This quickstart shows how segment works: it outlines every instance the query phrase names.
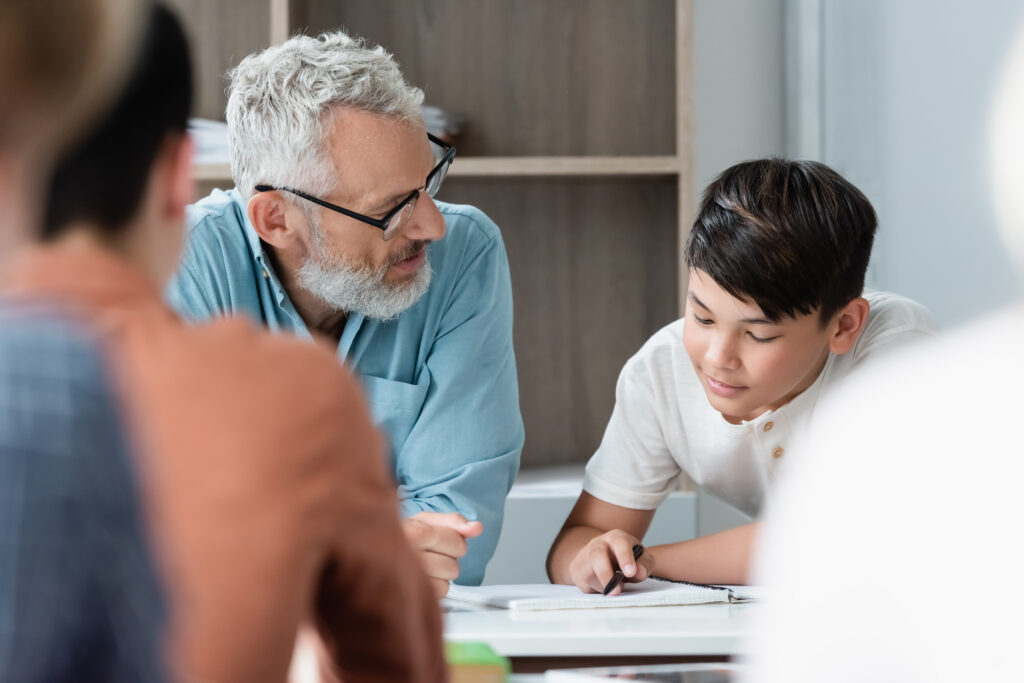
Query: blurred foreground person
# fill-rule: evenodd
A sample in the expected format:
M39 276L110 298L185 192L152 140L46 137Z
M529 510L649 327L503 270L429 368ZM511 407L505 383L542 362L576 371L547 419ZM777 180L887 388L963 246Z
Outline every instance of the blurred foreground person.
M145 683L166 680L162 667L160 638L163 606L144 531L135 480L105 369L87 330L64 308L42 297L12 301L0 297L0 682L17 683L116 681ZM136 13L133 0L0 0L0 257L7 257L14 245L34 237L38 230L43 186L63 145L88 124L120 81L118 67L135 44Z
M1024 382L1024 306L1020 305L906 355L896 355L860 376L824 410L799 449L767 518L755 579L773 587L773 602L764 606L757 634L754 679L757 683L862 682L1022 681L1019 614L1024 610L1024 597L1014 584L1024 570L1019 538L1022 516L1019 499L1024 463L1019 427L1021 386ZM1024 63L1024 36L1018 41L995 108L992 130L994 182L1006 240L1020 264L1024 264Z
M203 327L187 327L161 303L160 289L175 267L183 238L184 210L191 193L191 144L185 133L191 86L187 46L179 22L159 5L148 18L140 54L117 101L100 126L61 160L51 186L43 234L49 244L26 251L11 264L0 286L8 296L61 300L103 338L138 453L138 465L157 558L170 597L170 666L179 679L247 683L285 680L299 625L312 622L324 643L331 672L347 681L444 681L439 609L399 523L397 496L385 469L382 439L374 429L355 381L323 347L265 333L247 321L222 321Z

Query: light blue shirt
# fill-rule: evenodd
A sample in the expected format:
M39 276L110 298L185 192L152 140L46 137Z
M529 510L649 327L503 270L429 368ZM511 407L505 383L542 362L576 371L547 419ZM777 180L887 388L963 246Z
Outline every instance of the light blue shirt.
M360 375L375 420L390 439L395 476L402 498L402 515L409 516L420 511L455 512L483 523L483 535L469 540L458 583L479 584L501 533L505 498L516 475L524 439L512 339L512 295L507 257L498 227L477 208L437 202L448 228L445 238L426 247L434 274L427 293L394 321L384 323L355 314L348 316L336 354ZM231 313L245 314L273 330L288 331L307 339L313 338L277 277L262 243L246 216L246 205L237 191L217 191L188 209L186 250L178 272L167 291L168 302L185 317L195 320Z

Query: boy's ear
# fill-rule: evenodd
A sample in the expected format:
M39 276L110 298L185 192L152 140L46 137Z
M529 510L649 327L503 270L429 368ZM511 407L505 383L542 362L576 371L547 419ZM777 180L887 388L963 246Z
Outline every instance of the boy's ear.
M865 298L859 297L850 301L836 313L830 325L829 348L832 353L841 354L849 352L853 347L867 322L870 311L870 304Z
M294 213L288 209L293 206L280 196L280 191L275 191L258 192L249 200L247 208L248 217L254 229L263 241L277 248L283 248L288 246L294 241L296 234L293 226L289 221L289 214Z

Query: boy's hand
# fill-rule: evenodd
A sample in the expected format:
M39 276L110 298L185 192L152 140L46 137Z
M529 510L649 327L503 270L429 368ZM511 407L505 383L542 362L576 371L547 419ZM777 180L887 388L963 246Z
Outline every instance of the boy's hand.
M654 568L654 556L647 551L634 561L632 550L633 546L640 543L639 539L621 530L613 530L594 537L580 550L570 564L569 573L574 584L585 593L601 592L612 578L616 569L621 569L627 582L635 582L642 581L650 576ZM621 587L616 587L609 595L618 595L622 591Z
M444 513L420 512L402 521L407 539L420 558L422 568L430 579L438 599L445 597L448 590L449 582L458 577L460 570L458 560L465 555L467 548L466 539L479 536L483 529L482 523L467 521L463 516L456 513Z

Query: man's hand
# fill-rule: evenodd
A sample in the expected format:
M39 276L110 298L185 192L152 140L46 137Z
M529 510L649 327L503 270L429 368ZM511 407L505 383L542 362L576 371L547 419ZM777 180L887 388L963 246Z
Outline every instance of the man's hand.
M450 581L458 577L460 570L458 560L465 555L467 547L466 539L476 537L483 532L483 524L477 521L470 522L457 513L420 512L402 521L407 540L420 557L422 567L433 583L438 600L447 594Z
M592 538L577 554L570 564L569 569L570 578L579 589L586 593L601 592L612 578L616 569L621 569L626 581L637 582L648 578L654 569L654 556L649 552L644 552L637 561L633 559L632 546L641 543L639 539L621 530L613 530ZM622 589L618 585L609 595L618 595Z

